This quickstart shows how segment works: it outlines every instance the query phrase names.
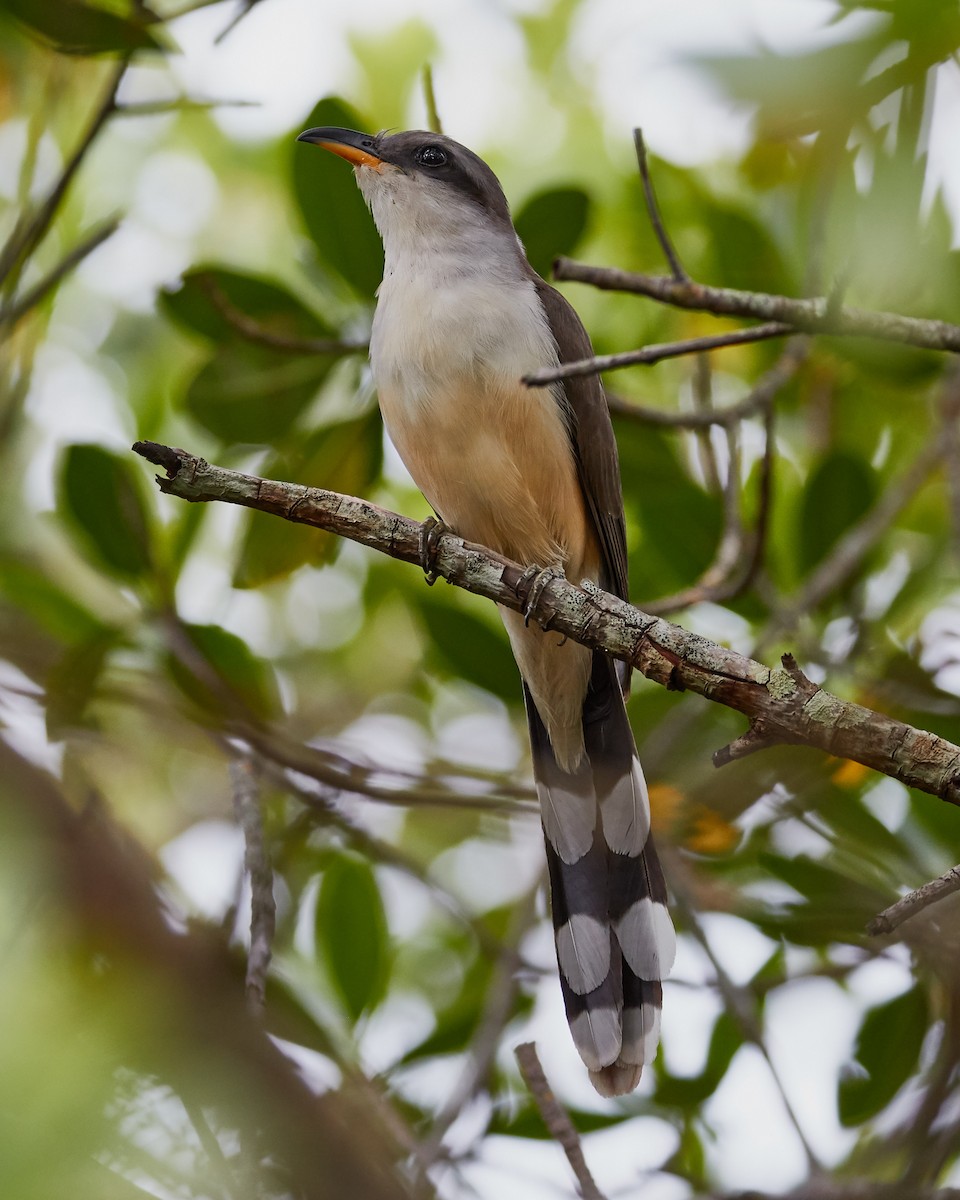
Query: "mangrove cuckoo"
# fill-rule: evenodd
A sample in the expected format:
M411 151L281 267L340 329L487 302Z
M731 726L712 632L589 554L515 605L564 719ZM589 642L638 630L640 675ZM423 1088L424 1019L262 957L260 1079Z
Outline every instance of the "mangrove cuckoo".
M570 378L549 388L527 387L521 379L537 369L592 356L591 342L571 305L532 270L512 223L507 202L496 175L477 155L444 135L418 131L372 135L328 126L305 131L298 139L330 150L351 163L384 245L385 261L370 343L372 370L387 431L412 477L446 527L523 564L557 569L576 584L585 579L627 598L626 542L618 454L602 388L597 376ZM624 704L627 675L608 657L500 610L521 675L548 860L556 950L565 1008L574 1043L598 1092L608 1097L632 1091L658 1044L663 980L674 959L675 943L663 876L650 835L649 798Z

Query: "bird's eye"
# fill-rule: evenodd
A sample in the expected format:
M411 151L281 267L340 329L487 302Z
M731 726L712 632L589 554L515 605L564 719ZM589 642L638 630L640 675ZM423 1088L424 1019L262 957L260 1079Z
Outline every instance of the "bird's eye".
M430 144L423 147L417 152L416 157L419 164L429 167L439 167L445 165L447 161L447 154L440 146Z

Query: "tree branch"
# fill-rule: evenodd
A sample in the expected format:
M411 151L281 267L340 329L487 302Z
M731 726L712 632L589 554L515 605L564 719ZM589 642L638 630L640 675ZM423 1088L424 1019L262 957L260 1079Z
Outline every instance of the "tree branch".
M761 650L771 644L776 638L794 627L798 621L851 579L870 551L921 489L926 485L948 451L955 429L960 402L960 387L954 374L950 373L943 403L944 424L937 430L907 470L897 478L882 492L873 506L839 538L833 547L806 579L798 595L789 600L762 632L755 648Z
M423 68L421 78L422 88L427 116L427 128L435 133L443 134L442 122L438 110L435 91L432 65L428 63Z
M472 1041L468 1060L456 1084L435 1120L430 1132L421 1145L418 1157L421 1173L425 1173L441 1154L445 1135L474 1096L484 1087L494 1063L504 1030L512 1015L519 986L515 960L510 956L501 955L496 963L487 990L483 1014ZM535 915L536 900L542 880L538 880L532 891L519 901L512 912L505 944L515 952L523 936L527 933Z
M865 1179L839 1180L820 1177L806 1182L788 1192L775 1194L753 1190L723 1194L718 1200L960 1200L960 1188L932 1188L907 1186L899 1182L891 1183Z
M142 847L120 829L95 798L79 813L62 793L58 780L25 760L0 740L0 803L24 833L24 850L45 864L44 876L64 932L87 959L109 962L104 1003L115 1005L122 996L123 1012L137 1015L137 1040L132 1067L160 1078L195 1103L222 1113L225 1125L249 1135L266 1156L286 1170L291 1190L306 1200L333 1200L345 1196L363 1196L367 1200L402 1200L408 1194L393 1174L398 1151L379 1118L346 1083L336 1094L317 1096L251 1013L239 995L226 949L199 930L175 931L155 890L153 863ZM112 1075L112 1064L96 1068Z
M903 923L942 899L960 890L960 866L952 868L937 878L910 892L876 916L867 926L867 933L872 936L889 935Z
M538 813L534 790L521 786L496 784L487 794L460 794L450 787L412 773L356 761L341 754L286 738L279 731L238 724L230 733L248 743L259 755L283 768L308 777L338 793L359 794L383 803L400 807L434 807L504 815L515 814L525 808ZM479 776L464 770L472 779Z
M752 1044L763 1057L788 1119L794 1130L806 1156L808 1168L812 1173L821 1173L823 1168L812 1147L772 1059L763 1036L756 997L748 987L738 985L727 972L717 955L702 925L694 900L689 867L670 846L664 859L670 866L669 874L674 903L690 933L702 948L714 971L714 983L727 1011L737 1024L745 1040Z
M684 268L662 220L650 172L642 130L638 127L633 130L634 143L644 194L645 202L652 227L670 266L674 280L689 281L689 276Z
M578 1189L583 1200L605 1200L605 1196L599 1189L585 1160L579 1135L569 1116L557 1100L546 1078L534 1043L528 1042L517 1046L514 1053L522 1075L536 1103L547 1129L563 1150L577 1181Z
M590 584L580 588L554 573L549 577L446 533L437 540L436 572L447 580L516 611L527 611L532 619L591 648L602 648L669 690L690 690L762 722L774 740L804 744L863 764L953 804L960 804L960 749L944 739L828 693L786 665L773 669L638 609ZM163 492L196 502L220 501L238 504L332 532L411 564L420 564L421 524L361 500L325 490L264 479L216 467L187 452L148 442L137 442L135 451L167 471L156 479Z
M702 353L731 346L741 345L788 335L796 331L792 325L777 322L772 322L720 335L705 336L668 343L652 344L638 349L561 363L558 367L543 368L523 377L523 383L533 387L543 387L563 379L598 374L602 372L634 365L652 365L669 358Z
M265 1005L267 974L271 958L276 916L276 906L273 889L274 882L270 856L265 843L255 762L249 757L231 759L230 770L235 816L244 836L244 867L250 881L251 895L250 943L246 975L246 991L248 1003L255 1014L262 1015Z
M465 928L472 932L483 952L495 961L506 960L513 967L535 975L538 971L531 963L490 933L483 921L470 912L455 895L432 877L428 868L390 842L380 839L363 828L342 811L334 798L315 792L269 761L261 759L263 771L283 789L304 805L306 810L301 816L305 827L330 827L342 834L351 846L374 862L391 867L404 873L424 886L442 909ZM296 835L298 822L294 822L287 830L287 841Z
M554 263L553 277L557 280L588 283L601 289L644 295L679 308L785 323L804 332L863 337L898 342L928 349L960 353L960 326L937 320L908 317L893 313L838 306L828 297L799 299L773 294L714 287L694 282L583 264L561 256Z
M0 283L4 283L44 238L73 179L87 153L115 109L117 90L128 65L124 59L114 67L105 93L92 118L82 139L64 166L60 175L44 201L32 217L18 223L0 254Z
M700 428L712 425L730 425L767 409L778 392L796 373L807 355L808 345L806 339L795 338L774 366L760 378L749 394L741 401L724 409L711 409L686 413L673 413L641 406L628 399L607 393L606 398L611 413L644 423L676 428Z
M0 329L14 325L45 299L74 268L111 236L119 226L121 218L117 217L107 221L82 240L54 267L33 286L20 296L8 302L0 311Z

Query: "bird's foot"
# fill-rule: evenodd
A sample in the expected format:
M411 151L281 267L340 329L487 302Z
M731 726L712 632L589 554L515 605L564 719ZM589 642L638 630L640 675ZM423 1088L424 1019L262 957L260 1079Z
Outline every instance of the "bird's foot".
M420 525L419 538L419 560L428 586L432 586L439 577L436 566L440 538L446 533L453 531L440 520L430 516Z
M535 615L536 609L545 590L553 580L564 577L563 572L555 567L540 568L532 565L526 569L518 581L517 590L520 595L524 596L522 611L525 626L529 626L530 619Z

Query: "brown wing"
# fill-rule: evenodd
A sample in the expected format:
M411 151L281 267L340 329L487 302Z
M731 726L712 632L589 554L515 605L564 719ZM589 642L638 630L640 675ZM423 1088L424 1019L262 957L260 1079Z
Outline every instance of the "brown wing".
M581 485L596 528L602 552L603 566L600 585L624 599L628 599L628 581L625 525L618 453L605 396L598 375L566 379L556 386L563 388L571 419L571 436L576 451ZM560 293L536 275L536 287L557 346L561 363L591 357L594 352L588 335L574 309Z

